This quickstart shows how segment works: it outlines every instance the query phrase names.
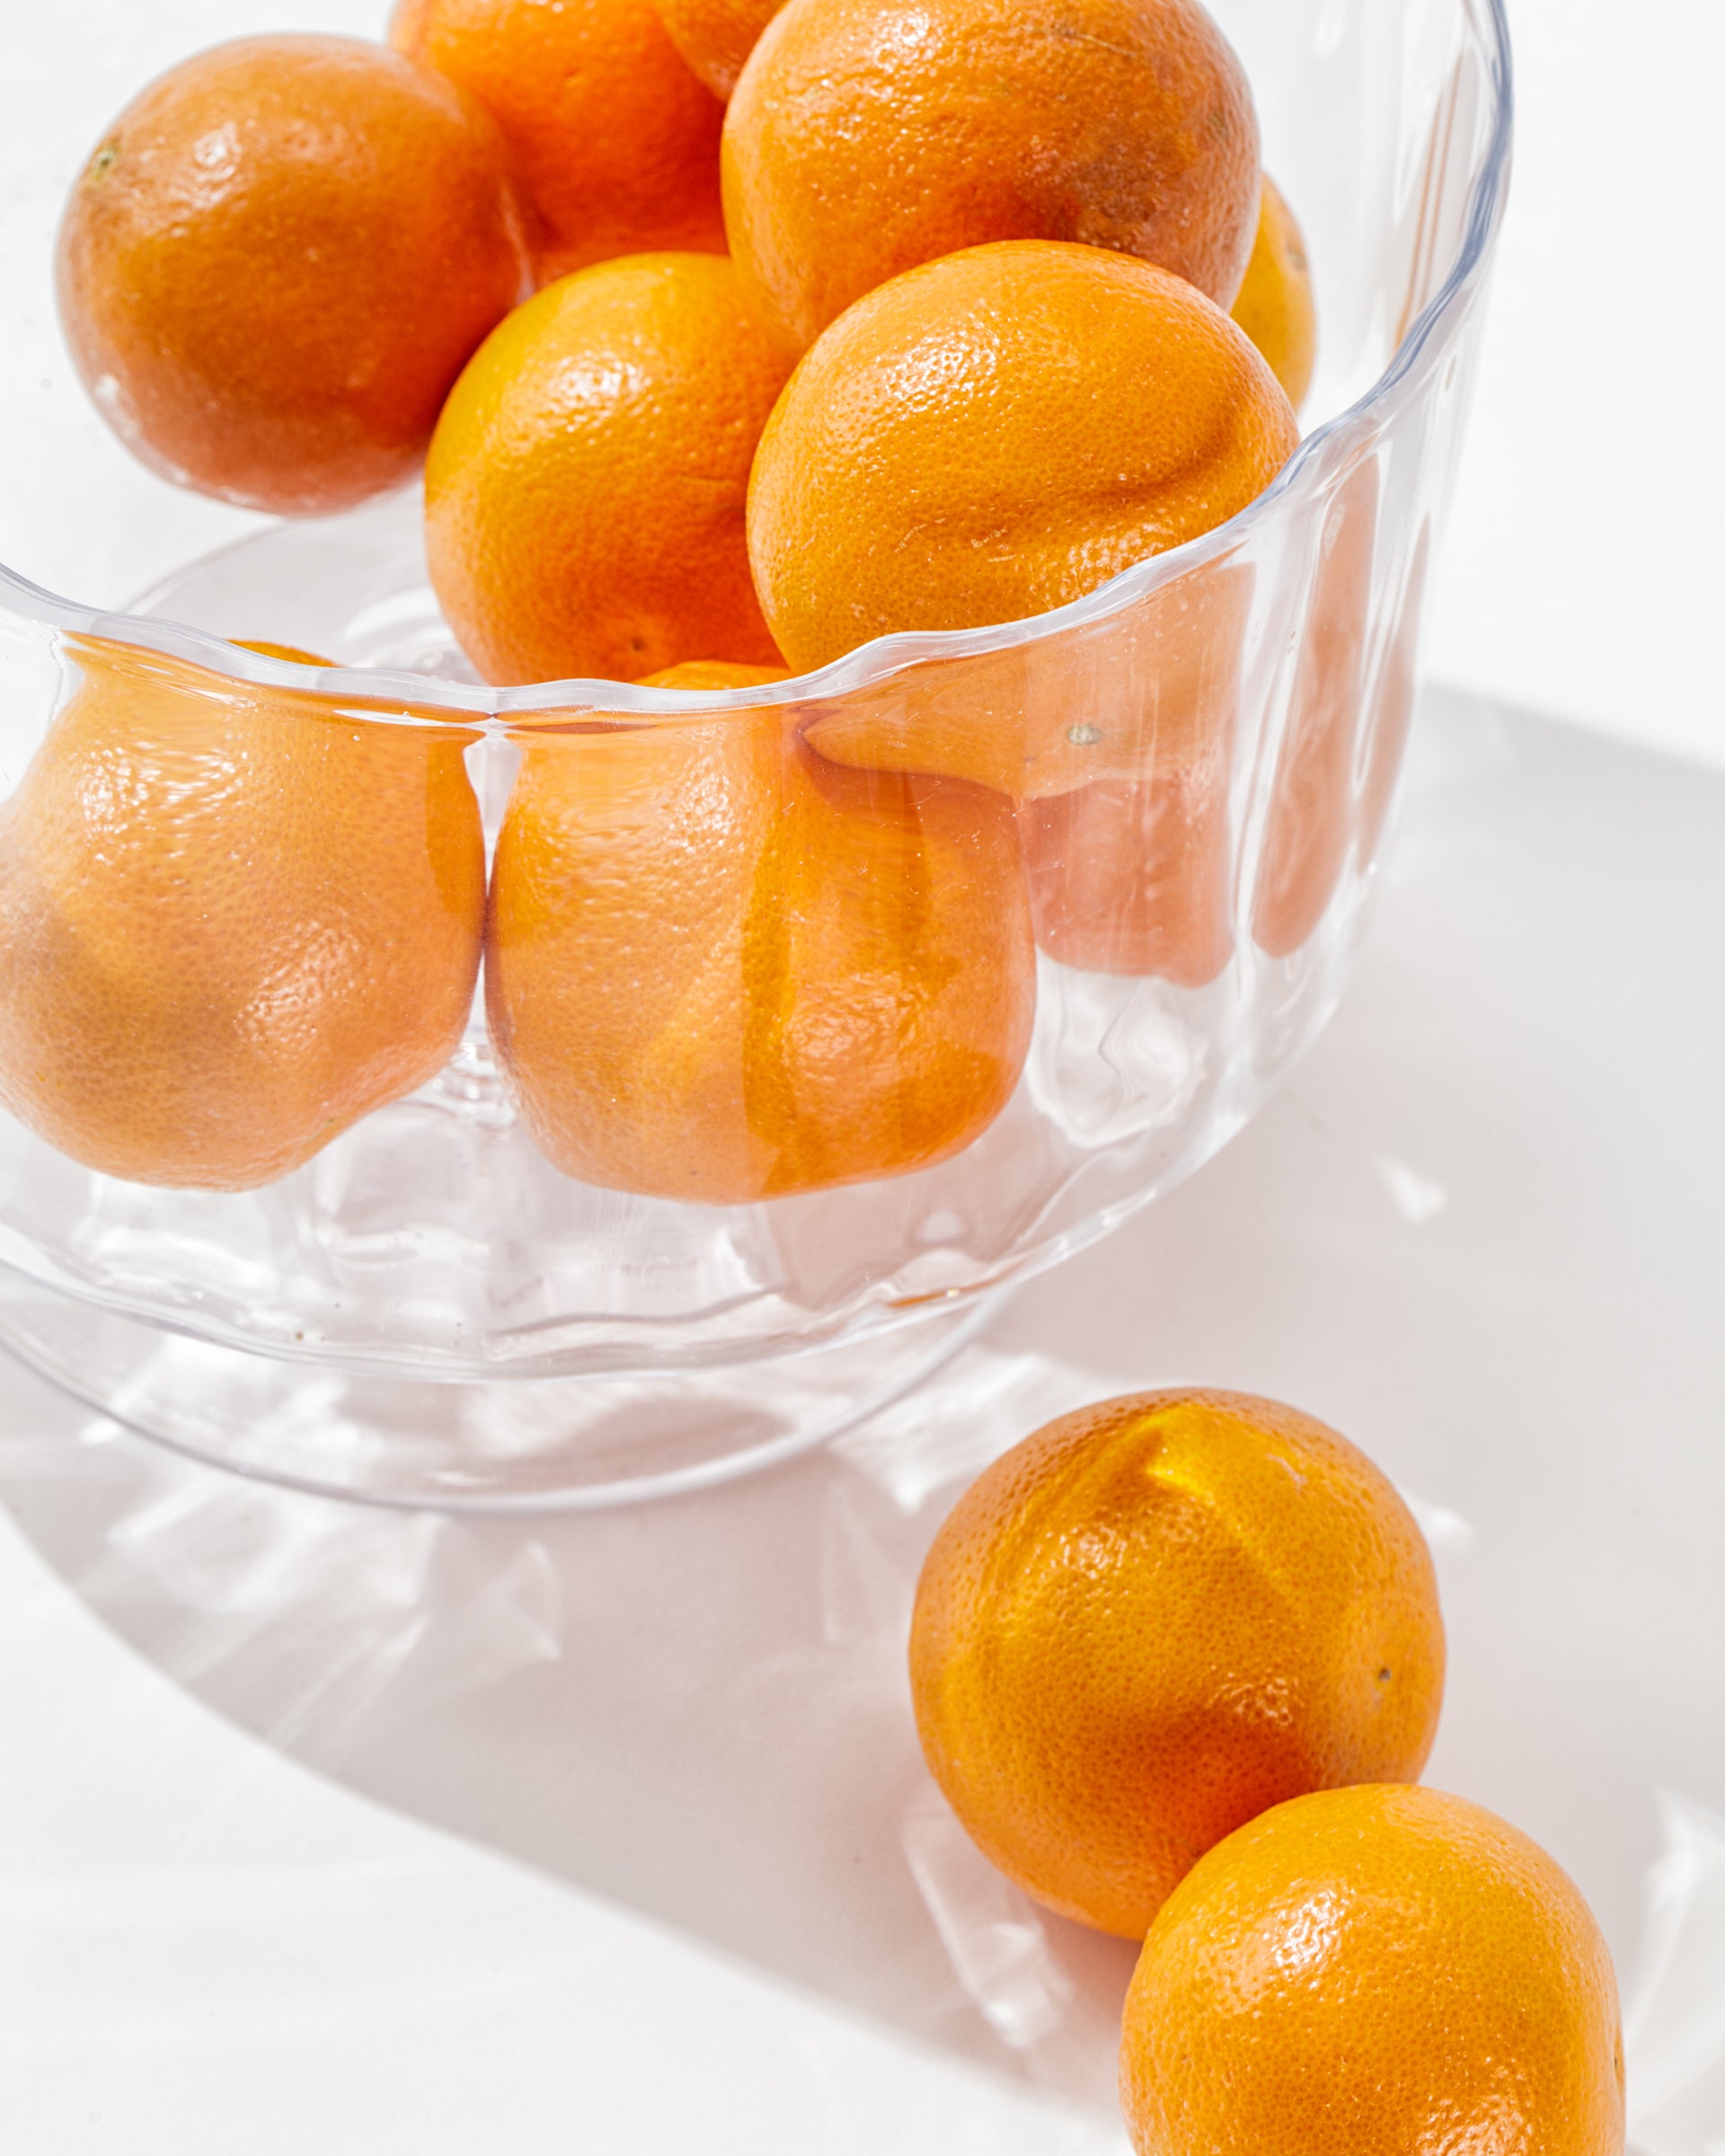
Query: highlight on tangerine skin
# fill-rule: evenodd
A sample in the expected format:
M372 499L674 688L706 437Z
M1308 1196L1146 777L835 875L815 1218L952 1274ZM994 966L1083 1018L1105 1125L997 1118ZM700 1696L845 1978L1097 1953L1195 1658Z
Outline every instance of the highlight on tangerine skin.
M1267 1807L1316 1789L1417 1778L1432 1745L1443 1692L1446 1648L1431 1559L1417 1525L1388 1480L1356 1447L1310 1416L1251 1394L1172 1391L1125 1396L1055 1420L994 1462L965 1492L933 1540L918 1584L910 1634L910 1685L927 1763L973 1841L1001 1870L1048 1908L1109 1932L1142 1939L1160 1907L1201 1854Z

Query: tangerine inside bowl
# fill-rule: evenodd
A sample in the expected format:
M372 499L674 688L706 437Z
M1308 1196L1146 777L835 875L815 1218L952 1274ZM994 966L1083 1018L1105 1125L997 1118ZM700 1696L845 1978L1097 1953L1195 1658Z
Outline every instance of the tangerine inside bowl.
M1256 92L1268 165L1306 228L1321 323L1312 429L1271 489L1226 525L1052 613L995 628L880 639L810 676L699 694L593 680L486 689L464 661L427 588L416 494L267 530L170 575L123 615L77 606L0 570L0 760L8 798L0 894L0 1335L74 1383L77 1330L98 1314L122 1344L84 1389L122 1417L152 1356L180 1374L151 1397L185 1397L219 1360L229 1404L176 1439L291 1480L390 1498L543 1498L633 1485L651 1446L618 1435L645 1386L693 1384L705 1462L754 1455L765 1425L706 1410L797 1365L786 1427L805 1427L819 1356L854 1404L904 1382L990 1291L1058 1261L1191 1172L1248 1119L1334 1009L1367 921L1393 817L1429 570L1457 450L1475 324L1503 207L1511 132L1508 34L1499 0L1219 0ZM149 744L150 828L168 830L200 782L168 765L200 743L252 790L137 856L114 885L112 831L89 823L113 730ZM360 1413L364 1387L491 1388L527 1378L599 1387L606 1436L576 1463L567 1417L516 1409L482 1437L461 1415ZM314 1381L341 1392L341 1413L285 1413Z

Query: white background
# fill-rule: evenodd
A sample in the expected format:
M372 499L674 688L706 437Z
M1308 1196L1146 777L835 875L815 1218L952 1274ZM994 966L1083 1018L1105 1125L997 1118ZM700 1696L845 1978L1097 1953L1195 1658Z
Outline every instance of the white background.
M1725 11L1699 0L1508 0L1519 82L1516 172L1488 317L1483 364L1428 648L1435 676L1725 763L1725 276L1721 275L1725 153L1718 96L1725 77Z

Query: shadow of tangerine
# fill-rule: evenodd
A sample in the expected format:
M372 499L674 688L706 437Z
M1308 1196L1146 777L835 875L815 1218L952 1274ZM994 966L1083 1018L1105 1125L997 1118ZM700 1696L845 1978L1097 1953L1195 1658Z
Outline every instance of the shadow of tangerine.
M1002 1368L1017 1413L1070 1405L1072 1377L998 1354L984 1359L982 1392L933 1387L860 1464L832 1448L751 1480L652 1507L532 1520L399 1514L329 1502L210 1475L160 1449L53 1436L56 1475L0 1473L22 1507L34 1543L102 1620L178 1684L267 1745L363 1795L615 1901L924 2042L1108 2111L1129 1949L1039 1913L969 1847L922 1767L902 1668L910 1595L940 1502L904 1503L930 1421L944 1428L998 1414Z

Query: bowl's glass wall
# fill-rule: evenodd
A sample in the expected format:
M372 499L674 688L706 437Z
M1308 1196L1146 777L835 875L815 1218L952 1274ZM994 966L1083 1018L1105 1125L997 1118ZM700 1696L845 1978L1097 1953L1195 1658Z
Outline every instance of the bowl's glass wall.
M1472 0L1229 0L1216 9L1252 72L1270 168L1305 222L1318 278L1322 362L1306 417L1326 421L1270 495L1223 531L1042 621L958 637L890 640L783 689L704 701L596 684L550 694L477 689L426 592L414 500L267 532L162 583L146 603L167 623L314 649L345 670L323 676L19 592L0 633L0 1262L84 1298L230 1344L426 1377L619 1370L754 1357L891 1323L1055 1259L1189 1171L1235 1131L1334 1007L1367 909L1411 710L1421 601L1450 479L1507 140L1499 18ZM164 830L190 799L185 849L128 855L104 817L129 784ZM460 1019L481 948L484 870L491 872L490 990ZM64 1011L95 1012L75 1052L49 1037Z

